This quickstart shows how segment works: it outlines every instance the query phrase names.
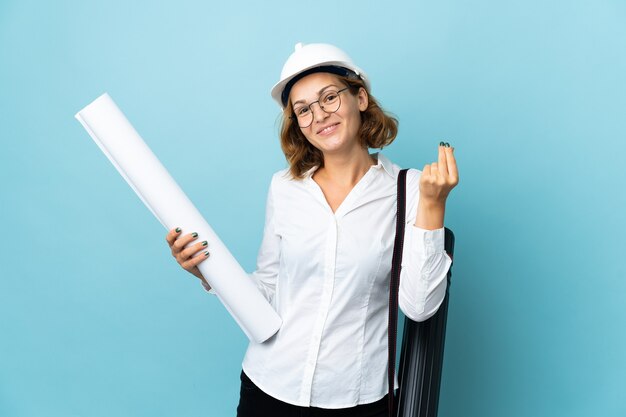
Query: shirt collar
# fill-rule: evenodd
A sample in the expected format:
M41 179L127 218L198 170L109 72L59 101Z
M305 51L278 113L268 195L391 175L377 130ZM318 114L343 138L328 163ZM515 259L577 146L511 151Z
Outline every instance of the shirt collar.
M309 170L305 172L303 178L306 179L311 179L313 174L319 167L320 166L313 166L313 167L309 169Z
M377 153L370 154L375 157L377 161L377 164L373 166L377 169L384 169L385 172L393 178L395 178L393 166L392 162L380 152L375 152ZM320 166L314 166L305 172L304 178L311 179L313 174Z
M376 166L379 169L383 168L385 172L393 178L395 178L393 166L392 162L380 152L375 152L377 153L371 154L376 157L378 162Z

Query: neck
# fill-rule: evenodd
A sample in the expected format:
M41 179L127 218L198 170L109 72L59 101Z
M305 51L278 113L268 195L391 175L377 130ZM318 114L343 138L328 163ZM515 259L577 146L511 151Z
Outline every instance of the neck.
M314 176L325 179L342 186L351 187L356 184L376 161L369 154L367 148L362 148L357 152L351 152L347 154L342 154L324 155L324 166L320 168L315 172Z

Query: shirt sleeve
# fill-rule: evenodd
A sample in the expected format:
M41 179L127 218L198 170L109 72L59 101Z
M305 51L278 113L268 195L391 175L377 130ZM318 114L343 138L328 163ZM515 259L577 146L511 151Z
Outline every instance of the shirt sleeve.
M425 230L414 225L417 212L417 206L419 195L419 171L413 170L408 172L413 175L407 177L407 205L403 255L398 302L400 308L408 318L414 321L425 321L436 313L445 296L447 284L447 273L452 263L444 248L445 229Z
M275 230L275 212L274 189L275 185L273 180L269 190L267 199L265 223L262 242L257 257L256 270L250 276L255 282L257 286L265 297L271 303L275 293L280 261L280 237Z
M205 280L201 280L201 283L205 290L209 293L213 295L217 294L216 293L208 284Z
M261 292L270 303L274 296L279 267L280 251L280 237L275 233L274 220L274 211L273 180L268 195L266 206L265 226L264 227L263 238L257 258L256 270L248 276L255 281L255 283ZM211 294L216 294L214 290L203 281L201 283L206 291Z

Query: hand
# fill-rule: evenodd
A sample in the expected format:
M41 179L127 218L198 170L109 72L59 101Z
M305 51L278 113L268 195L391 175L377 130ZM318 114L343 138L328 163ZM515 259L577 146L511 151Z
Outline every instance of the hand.
M438 149L438 162L425 165L420 178L420 193L415 226L428 230L434 230L443 227L445 210L445 205L447 197L452 189L457 185L459 180L457 167L455 158L453 153L454 149L447 143L441 142Z
M166 236L166 240L170 247L172 254L181 267L205 282L204 278L197 266L199 264L209 257L209 253L206 249L208 244L207 241L199 242L192 245L186 246L198 237L196 232L182 236L180 236L181 230L180 228L176 228L169 231L169 232Z
M447 143L441 142L438 148L438 162L425 165L420 178L420 201L430 204L445 204L446 199L451 190L458 184L459 179L456 161L454 155L454 149Z

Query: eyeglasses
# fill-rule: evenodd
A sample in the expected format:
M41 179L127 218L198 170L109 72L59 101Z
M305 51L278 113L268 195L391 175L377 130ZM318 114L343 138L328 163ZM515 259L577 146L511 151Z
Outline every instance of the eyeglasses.
M348 89L350 87L346 87L340 90L326 90L319 98L319 99L308 104L302 105L297 105L293 110L294 114L293 119L297 119L298 124L300 128L306 128L310 126L314 119L312 108L311 108L314 103L318 103L320 107L325 113L330 114L337 112L339 110L341 103L340 93Z

